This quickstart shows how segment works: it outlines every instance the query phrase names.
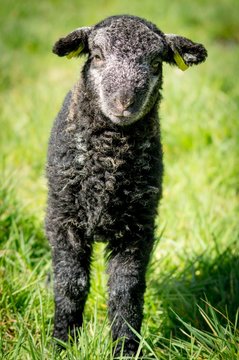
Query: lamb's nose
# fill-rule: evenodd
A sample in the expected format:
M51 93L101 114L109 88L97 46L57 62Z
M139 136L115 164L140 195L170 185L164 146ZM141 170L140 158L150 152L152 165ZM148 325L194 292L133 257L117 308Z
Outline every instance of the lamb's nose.
M135 99L134 94L133 94L130 92L124 91L120 91L122 92L117 93L115 97L114 96L114 100L115 106L116 106L118 110L123 111L127 109L134 103Z

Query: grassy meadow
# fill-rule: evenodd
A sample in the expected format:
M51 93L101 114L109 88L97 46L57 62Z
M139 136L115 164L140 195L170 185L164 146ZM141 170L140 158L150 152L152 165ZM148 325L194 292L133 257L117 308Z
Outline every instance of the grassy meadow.
M91 25L109 15L127 13L145 17L158 25L164 32L180 34L204 44L208 50L208 60L203 64L183 72L168 65L164 66L164 97L160 111L165 170L163 199L161 203L156 232L157 243L147 275L148 286L145 296L144 322L139 340L144 353L144 359L225 359L230 360L239 359L238 309L239 305L239 90L239 2L235 0L158 1L154 0L90 0L46 0L39 1L2 0L0 8L0 234L0 358L8 360L101 359L113 359L113 348L107 316L107 302L105 264L103 257L104 247L101 243L95 246L91 288L85 311L84 323L79 342L66 346L66 351L57 354L51 339L53 320L53 298L50 250L44 235L43 226L47 192L44 171L49 131L66 93L79 75L82 60L59 59L50 52L55 40L77 27Z

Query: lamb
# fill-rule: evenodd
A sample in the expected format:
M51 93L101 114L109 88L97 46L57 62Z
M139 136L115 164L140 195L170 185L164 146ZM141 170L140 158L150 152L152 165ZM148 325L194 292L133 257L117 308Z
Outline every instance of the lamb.
M72 336L82 324L83 312L90 285L90 266L93 243L98 240L106 242L106 251L108 263L109 318L112 324L112 334L113 340L124 338L124 355L134 355L138 347L137 337L131 328L140 331L143 315L143 301L146 286L145 275L154 243L154 224L159 201L162 195L162 185L163 167L158 114L158 106L161 99L162 79L162 63L167 62L184 70L188 67L202 62L208 57L204 46L183 37L172 34L165 34L150 22L134 16L124 15L110 17L94 26L79 28L57 41L52 51L59 56L77 57L83 54L88 55L79 80L65 98L63 105L54 123L49 142L47 168L48 188L48 204L46 218L46 233L52 248L55 302L54 337L67 342L69 332ZM116 354L120 352L121 344L119 340Z

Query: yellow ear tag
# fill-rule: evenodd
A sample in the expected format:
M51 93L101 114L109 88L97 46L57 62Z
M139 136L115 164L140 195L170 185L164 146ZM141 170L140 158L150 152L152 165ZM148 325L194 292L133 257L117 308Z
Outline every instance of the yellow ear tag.
M79 48L73 51L66 55L67 58L70 59L74 57L78 57L78 56L82 51L84 47L84 45L82 44L80 44Z
M174 59L176 63L180 70L181 69L183 71L187 70L189 67L184 61L180 54L176 51L174 55Z

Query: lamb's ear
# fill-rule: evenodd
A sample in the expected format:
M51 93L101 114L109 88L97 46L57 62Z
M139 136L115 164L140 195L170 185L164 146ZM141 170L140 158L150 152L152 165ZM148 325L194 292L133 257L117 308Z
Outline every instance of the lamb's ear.
M68 58L77 57L81 54L87 53L88 51L88 40L89 32L90 34L92 28L90 27L83 27L75 30L66 36L58 40L53 47L53 53L54 53L61 57L65 56Z
M180 69L184 71L190 66L199 64L205 61L207 56L207 52L204 46L201 44L196 43L184 37L172 34L165 34L166 40L169 47L169 50L166 56L165 61L171 64L177 65Z

